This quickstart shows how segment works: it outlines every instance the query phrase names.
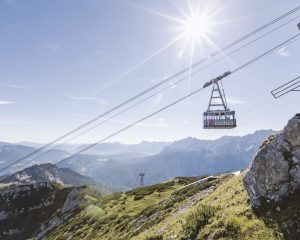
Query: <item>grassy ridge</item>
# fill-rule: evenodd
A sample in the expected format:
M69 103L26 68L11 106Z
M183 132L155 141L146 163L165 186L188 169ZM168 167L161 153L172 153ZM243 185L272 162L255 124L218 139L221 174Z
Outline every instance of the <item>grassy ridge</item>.
M48 239L65 239L69 237L73 239L135 239L139 240L184 239L288 239L297 239L297 232L290 230L283 223L289 220L287 214L290 210L281 210L280 214L270 214L279 206L270 204L254 212L249 205L248 197L242 185L242 175L236 176L231 175L218 178L202 184L194 185L183 189L179 188L196 180L195 178L177 178L171 181L143 188L138 188L125 193L116 193L99 199L91 198L90 203L82 208L80 212L70 221L48 235ZM289 200L286 204L292 204L293 209L300 209L297 199ZM295 228L298 221L294 221L291 229Z

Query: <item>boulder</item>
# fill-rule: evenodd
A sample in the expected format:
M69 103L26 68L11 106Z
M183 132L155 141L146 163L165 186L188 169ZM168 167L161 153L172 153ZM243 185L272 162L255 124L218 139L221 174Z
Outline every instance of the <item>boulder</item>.
M283 130L274 135L270 136L261 146L257 154L254 158L249 169L246 173L243 180L245 188L250 198L251 205L254 207L260 206L262 200L280 201L285 197L292 193L296 190L300 189L300 114L296 114L288 123Z

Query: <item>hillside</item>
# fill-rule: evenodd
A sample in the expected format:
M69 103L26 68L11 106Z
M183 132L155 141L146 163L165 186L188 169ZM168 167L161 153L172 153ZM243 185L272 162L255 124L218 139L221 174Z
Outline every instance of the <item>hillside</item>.
M200 178L188 177L180 177L158 184L142 188L137 188L124 193L116 193L93 201L86 205L69 221L61 225L54 232L48 232L48 239L105 239L109 240L122 239L158 240L165 239L179 239L183 240L196 239L250 239L281 239L292 240L300 239L300 205L299 201L300 193L300 114L296 114L281 131L267 138L259 147L249 169L243 172L224 174ZM193 139L189 139L191 146L198 142ZM209 154L204 149L202 155Z
M143 188L139 188L125 193L116 193L86 204L71 220L61 225L53 231L48 233L47 239L121 239L146 239L150 240L167 239L272 239L297 239L300 235L300 214L294 214L300 212L300 203L296 200L300 197L296 193L280 203L273 203L255 210L250 207L248 195L244 189L242 181L243 174L237 175L224 175L217 178L211 178L208 182L188 187L180 190L181 187L196 180L195 178L177 178L171 181Z
M92 189L86 188L67 187L58 181L46 183L37 183L0 188L1 204L0 209L1 239L9 239L37 237L37 239L60 239L139 240L151 240L174 239L178 240L203 239L265 239L272 240L278 239L295 240L300 238L300 182L295 181L299 179L300 114L292 118L283 130L269 137L262 143L248 170L202 177L177 177L157 184L131 190L126 192L116 193L104 196ZM57 179L58 168L51 164L42 167L47 171L40 171L39 166L34 166L31 170L21 174L12 175L10 181L17 179L25 182L33 177L30 173L42 172L43 180ZM171 151L167 149L163 154L174 154L178 155L178 151ZM210 154L208 150L202 149L202 155ZM190 155L190 164L196 163ZM35 179L39 179L41 174L36 174ZM190 142L194 145L194 138ZM55 170L49 172L50 167Z
M96 189L104 194L112 192L103 185L97 182L90 178L80 174L70 169L66 168L60 168L53 164L46 164L34 165L25 169L12 174L8 176L3 176L0 181L0 185L19 185L39 183L45 183L45 182L58 184L62 186L68 187L73 186L81 186L85 185Z

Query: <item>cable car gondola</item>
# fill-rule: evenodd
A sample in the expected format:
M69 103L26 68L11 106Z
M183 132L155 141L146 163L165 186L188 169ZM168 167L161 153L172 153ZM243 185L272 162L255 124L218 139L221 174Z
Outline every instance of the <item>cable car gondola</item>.
M227 106L224 90L223 91L223 95L222 93L218 82L222 80L222 78L230 74L230 72L226 72L224 75L212 80L204 85L204 87L206 87L212 84L213 86L211 95L207 111L206 110L203 114L203 119L204 123L203 128L206 129L231 129L236 127L235 111L230 111L230 110Z

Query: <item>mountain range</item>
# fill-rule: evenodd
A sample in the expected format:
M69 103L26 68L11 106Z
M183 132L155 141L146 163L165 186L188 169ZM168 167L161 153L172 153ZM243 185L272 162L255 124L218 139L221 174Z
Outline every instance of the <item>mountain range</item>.
M201 140L194 138L188 138L173 142L165 147L160 153L142 158L126 158L124 154L124 159L103 159L91 158L87 159L81 156L77 156L59 164L59 166L67 167L93 178L102 183L107 184L119 190L127 190L139 186L139 173L145 172L145 185L157 183L178 176L200 176L222 172L231 171L247 168L260 145L265 138L274 133L272 130L262 130L242 137L226 136L216 140Z
M184 139L168 145L160 153L144 157L134 158L134 154L130 156L112 159L93 154L69 159L60 163L80 168L85 167L85 172L107 181L113 181L117 185L130 188L131 181L143 167L149 167L145 172L149 180L162 182L144 187L135 188L125 192L114 193L104 196L88 187L71 187L67 184L74 185L94 181L69 169L50 164L35 165L4 178L3 183L21 182L16 185L0 186L0 238L7 239L29 238L44 239L136 239L151 240L176 239L299 239L299 192L295 192L281 201L269 201L256 208L251 208L249 197L243 184L243 180L248 170L231 173L211 174L220 171L230 171L248 166L254 154L258 157L266 153L262 149L271 148L281 135L271 135L273 131L268 130L241 137L224 137L214 141L205 141L193 138ZM193 175L189 177L171 177L171 175ZM273 154L268 157L276 159L278 155ZM149 176L152 171L157 176L150 178ZM292 156L284 152L283 156L288 157ZM291 132L291 136L300 139ZM264 169L257 169L259 174Z
M231 171L247 168L260 145L262 141L275 132L271 130L261 130L245 136L225 136L216 140L200 140L196 138L188 138L173 142L143 142L139 144L129 145L118 143L107 143L97 145L94 150L84 154L80 154L58 163L57 166L61 168L68 168L81 174L89 177L117 191L127 190L139 186L140 181L138 173L145 172L145 185L157 183L178 176L200 176L222 172ZM0 146L0 166L2 167L36 149L28 146L1 143ZM17 172L31 164L56 163L72 153L62 150L54 150L38 159L33 162L24 161L6 173ZM77 150L83 148L76 145Z

